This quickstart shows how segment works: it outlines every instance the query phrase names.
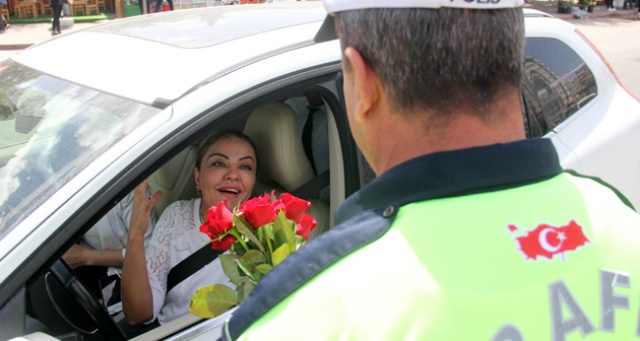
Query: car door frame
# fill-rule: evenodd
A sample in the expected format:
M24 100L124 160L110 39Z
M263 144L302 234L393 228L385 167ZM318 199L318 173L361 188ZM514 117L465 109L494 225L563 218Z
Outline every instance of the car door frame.
M24 302L24 287L30 278L44 273L63 252L68 247L119 200L132 190L134 186L165 162L184 148L206 134L216 124L225 120L225 115L248 108L266 100L287 87L294 87L307 82L313 83L322 78L326 82L335 83L333 100L329 102L338 127L338 132L344 164L343 174L349 174L348 178L343 176L345 183L345 197L359 188L356 157L357 151L349 132L342 101L339 58L323 58L328 61L317 65L312 58L301 68L266 79L254 86L229 81L228 77L233 77L235 72L203 85L200 90L192 92L166 109L171 113L171 119L142 139L101 173L86 184L83 188L58 210L62 217L52 216L41 224L50 224L61 219L64 221L50 237L40 247L39 252L27 256L21 266L4 280L0 287L2 307L0 313L8 321L22 313L15 309L15 302ZM234 96L229 96L213 105L206 99L226 84L232 83L237 88L228 91ZM248 69L259 69L262 61L249 66ZM306 53L297 53L290 58L297 58L304 57ZM198 114L188 118L190 110L198 110ZM254 70L243 70L248 74Z

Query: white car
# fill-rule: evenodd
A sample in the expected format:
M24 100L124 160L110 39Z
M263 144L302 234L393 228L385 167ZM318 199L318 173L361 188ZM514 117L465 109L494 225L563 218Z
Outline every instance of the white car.
M167 12L116 20L52 38L0 63L0 300L0 340L40 333L64 339L83 338L128 339L117 325L122 315L111 316L59 258L71 244L146 177L153 189L166 193L158 208L159 215L168 203L196 195L193 177L194 145L209 132L225 128L243 130L257 141L260 164L256 194L275 187L312 200L319 233L332 227L332 211L348 196L369 182L374 176L350 135L344 109L339 42L319 33L326 14L320 2L288 2L277 4L226 6ZM568 23L536 11L526 10L526 73L522 91L528 136L552 138L565 166L587 175L597 176L617 187L636 207L640 207L640 103L625 91L598 52ZM207 321L188 315L141 335L141 339L214 339L225 316ZM306 157L302 140L306 113L295 112L308 98L325 108L315 125L322 128L311 135L314 164ZM47 300L55 301L61 325L49 325L31 313ZM49 287L49 296L34 298L33 285L44 280Z

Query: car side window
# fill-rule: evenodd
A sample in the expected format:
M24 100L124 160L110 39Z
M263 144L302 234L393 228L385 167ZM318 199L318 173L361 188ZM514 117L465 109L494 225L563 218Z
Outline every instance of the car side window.
M525 71L521 86L523 105L524 121L527 137L531 138L543 136L572 115L598 95L598 91L594 75L581 57L570 47L561 41L547 38L528 38L525 47ZM376 177L363 156L359 155L359 163L363 176L361 180L361 186L366 185Z
M566 119L574 114L597 95L597 87L593 73L579 55L567 45L559 40L546 38L528 38L525 47L525 72L521 86L524 103L527 136L532 138L542 136L550 131Z

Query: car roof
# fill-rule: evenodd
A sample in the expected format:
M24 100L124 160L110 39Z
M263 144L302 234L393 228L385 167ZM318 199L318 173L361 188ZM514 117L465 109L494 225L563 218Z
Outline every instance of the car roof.
M281 3L237 6L221 6L165 12L116 20L77 31L51 39L30 48L13 57L15 61L48 74L109 93L162 107L175 100L199 85L242 66L270 56L307 45L313 44L313 39L326 15L321 2L287 2Z
M132 20L123 20L115 21L109 25L104 25L88 28L88 32L97 32L121 35L184 48L205 48L253 35L324 19L325 13L319 3L305 3L293 5L256 5L234 6L218 6L201 9L184 10L168 12L157 15L148 15Z
M523 11L525 17L553 17L553 16L545 12L535 9L528 8L524 8Z
M162 108L194 89L233 70L268 57L315 43L314 39L327 15L320 1L304 1L234 6L218 6L157 13L115 20L72 32L46 41L15 55L12 59L27 66L53 76L105 92ZM530 10L525 9L525 15L539 15Z

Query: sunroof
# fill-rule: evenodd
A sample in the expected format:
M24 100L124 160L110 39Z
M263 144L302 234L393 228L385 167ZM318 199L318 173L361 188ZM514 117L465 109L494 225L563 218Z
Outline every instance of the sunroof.
M198 48L207 47L259 33L321 20L327 15L319 2L299 2L290 4L272 4L220 6L196 9L181 10L165 13L154 14L137 17L133 20L119 20L106 25L101 25L91 29L94 31L128 36L186 48Z

